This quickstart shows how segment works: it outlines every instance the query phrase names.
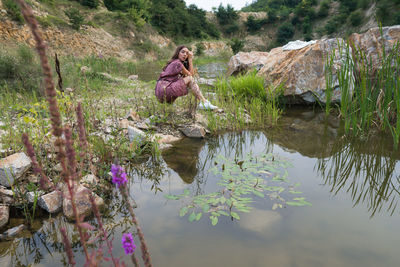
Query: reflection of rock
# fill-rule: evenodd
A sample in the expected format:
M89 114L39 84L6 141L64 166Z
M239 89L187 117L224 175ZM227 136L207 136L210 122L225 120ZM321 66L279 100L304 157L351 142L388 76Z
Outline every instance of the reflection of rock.
M8 187L14 184L15 180L19 178L29 169L31 165L31 161L29 157L24 153L17 153L0 160L0 184Z
M338 125L339 125L339 119L333 116L325 117L325 113L321 112L315 112L309 109L297 109L291 111L294 115L293 117L291 113L289 113L281 118L279 123L281 127L268 130L264 132L266 136L276 144L290 151L296 151L305 156L313 158L323 158L331 156L333 152L333 147L340 137Z
M162 155L164 160L169 168L173 169L181 178L185 182L191 184L199 171L198 167L199 155L200 152L205 143L204 139L184 139L180 142L176 143L173 147L166 151Z
M0 240L11 238L16 236L20 233L26 228L25 225L21 225L14 227L10 229L9 229L2 234L0 234Z
M8 223L9 217L9 207L4 205L0 205L0 228L1 228Z
M240 226L248 230L258 232L262 234L269 230L271 226L272 226L278 222L282 219L282 217L278 212L269 210L252 209L250 213L241 214L241 219L238 221Z

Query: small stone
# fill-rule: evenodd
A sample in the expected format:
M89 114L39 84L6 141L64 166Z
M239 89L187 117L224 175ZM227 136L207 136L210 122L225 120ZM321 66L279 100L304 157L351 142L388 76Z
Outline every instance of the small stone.
M39 177L35 175L31 174L30 176L29 174L27 178L30 183L32 183L36 184L40 182L40 177Z
M138 75L131 75L127 78L133 81L139 80L138 79Z
M69 88L69 87L64 90L69 93L72 93L76 90L73 88Z
M57 163L54 167L53 169L58 172L62 172L62 168L61 163Z
M132 121L136 121L140 120L140 116L134 111L131 108L129 112L125 117L125 118Z
M1 228L7 224L9 219L9 207L4 205L0 205L0 228Z
M192 124L194 125L188 125L183 127L179 129L185 136L192 138L204 138L206 134L205 128L201 126L196 124Z
M46 194L40 197L38 201L38 205L45 210L50 213L54 213L59 212L62 206L62 196L60 191L53 191L53 192Z
M81 184L92 185L97 185L99 180L96 176L92 174L88 174L81 178L80 182Z
M146 136L146 134L142 131L141 130L131 126L128 126L128 134L130 142L137 142L139 143L145 140Z
M27 192L27 194L26 195L29 203L34 203L35 197L36 195L37 199L37 201L40 197L41 196L45 193L42 191L37 191L35 192Z
M172 135L156 134L155 134L153 138L155 142L156 141L160 144L169 144L181 140L181 138L176 137Z
M24 153L16 153L0 160L0 184L4 186L9 187L13 185L15 181L21 177L31 166L31 161L29 157Z
M81 69L80 69L83 74L91 71L91 68L86 66L82 66Z
M119 121L119 127L123 129L127 129L130 124L129 123L128 119L123 119Z
M92 205L90 201L90 194L94 195L96 205L99 209L103 207L104 205L104 200L100 197L95 194L85 187L81 185L76 189L74 197L75 199L75 203L78 214L78 216L82 216L86 217L91 215L93 210ZM73 212L71 201L69 198L64 198L63 203L63 212L66 217L70 220L75 220L75 218Z
M9 229L2 234L0 236L0 240L7 239L7 238L11 238L18 235L20 233L26 228L24 224L17 226L10 229Z

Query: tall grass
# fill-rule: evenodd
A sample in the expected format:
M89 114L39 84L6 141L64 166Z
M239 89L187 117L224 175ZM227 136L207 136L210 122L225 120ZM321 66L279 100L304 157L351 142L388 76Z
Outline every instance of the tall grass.
M373 62L372 58L368 57L364 51L349 44L344 44L340 45L338 50L339 56L345 58L343 65L337 72L337 77L341 92L340 115L344 122L346 133L351 133L358 136L368 134L371 128L377 128L381 130L391 132L395 147L398 148L400 137L400 118L399 114L400 110L400 58L399 43L394 44L387 52L383 41L383 46L379 56L377 62ZM333 73L332 68L333 66L332 61L328 60L327 68L328 78L332 80ZM333 89L332 83L327 82L327 95L332 93Z
M246 75L242 75L234 77L227 78L220 78L217 82L215 89L217 100L216 104L225 110L225 117L210 112L209 119L210 124L209 126L211 130L220 128L237 129L242 129L248 126L255 127L262 127L275 124L282 112L279 103L279 99L283 92L283 86L279 86L275 87L271 85L265 86L263 78L256 75L256 71Z

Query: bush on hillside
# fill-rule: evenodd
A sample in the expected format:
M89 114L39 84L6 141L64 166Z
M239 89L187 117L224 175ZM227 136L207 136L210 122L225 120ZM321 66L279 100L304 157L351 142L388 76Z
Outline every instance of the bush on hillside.
M286 22L277 28L277 42L281 45L285 44L288 41L293 37L295 30L292 24L287 22Z
M323 18L327 16L328 16L330 7L329 1L326 1L326 0L322 2L319 8L317 15L318 17Z
M266 24L267 20L265 19L255 19L255 17L251 15L250 15L245 23L245 24L247 28L248 32L253 33L257 31L265 24Z
M80 0L80 4L84 6L86 6L93 9L97 8L99 5L99 0Z
M221 3L215 13L217 18L220 25L228 25L232 24L236 22L239 16L238 14L230 4L228 4L226 8Z
M69 21L71 24L73 29L78 30L79 30L84 21L84 17L83 16L77 8L71 8L67 10L66 9L65 13L69 19Z
M24 19L19 7L13 0L2 0L3 4L4 7L9 15L10 15L11 19L19 23L23 23L24 21Z
M42 80L42 75L40 66L33 52L29 47L25 46L20 46L15 53L10 53L4 49L0 49L0 87L6 86L16 91L23 92L25 91L41 93L40 89L40 85Z
M198 44L197 42L195 46L196 48L196 56L202 56L204 53L205 47L203 43L202 42L198 42Z
M234 54L236 54L242 50L244 46L244 40L243 40L236 38L232 38L231 42L229 44Z
M363 13L359 10L352 12L349 17L350 22L352 26L359 26L362 22L363 17Z

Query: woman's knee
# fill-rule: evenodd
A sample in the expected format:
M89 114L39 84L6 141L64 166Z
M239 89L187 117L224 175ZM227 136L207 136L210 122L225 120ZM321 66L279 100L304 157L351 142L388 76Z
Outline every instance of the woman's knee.
M193 84L194 80L192 76L188 76L184 77L184 80L186 85L190 85Z

